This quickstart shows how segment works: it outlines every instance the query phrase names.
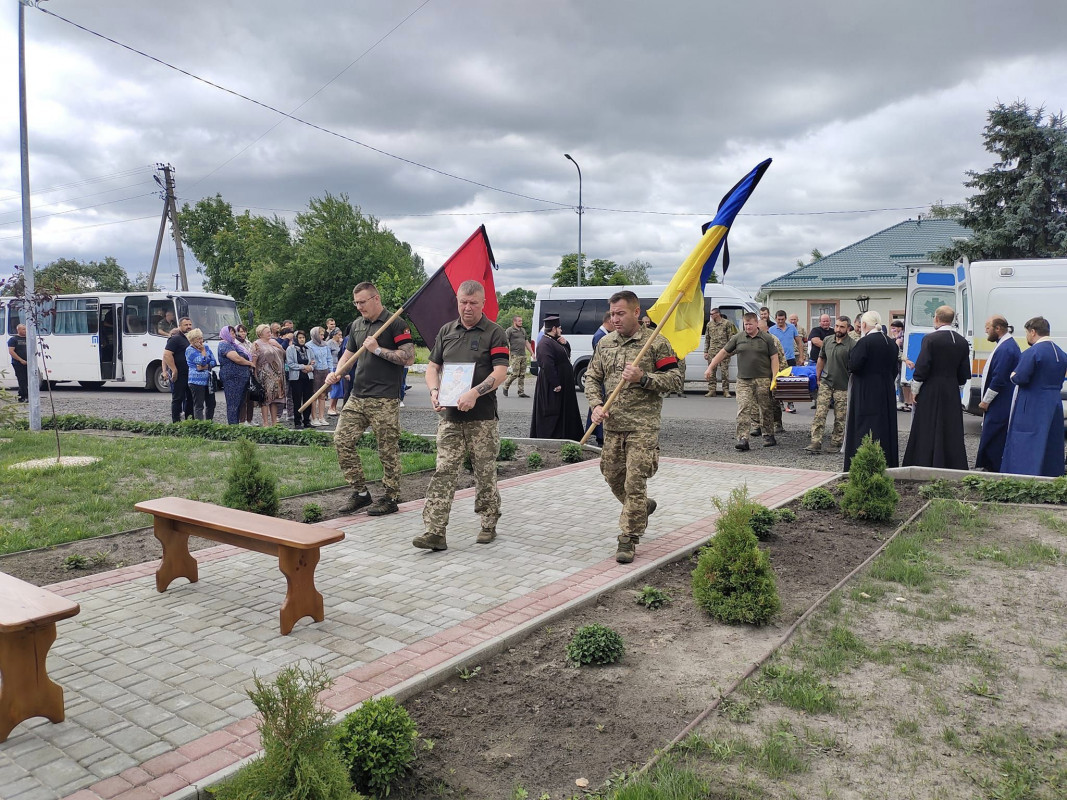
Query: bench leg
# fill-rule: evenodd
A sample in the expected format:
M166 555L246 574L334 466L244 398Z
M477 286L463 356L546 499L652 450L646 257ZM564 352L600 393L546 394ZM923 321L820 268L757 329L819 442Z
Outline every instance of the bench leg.
M54 622L34 629L0 635L0 742L6 741L12 729L20 723L33 717L42 716L54 723L62 722L65 717L62 688L50 680L46 673L46 656L56 637L56 626Z
M190 554L188 547L188 534L180 533L174 529L172 521L164 518L154 517L154 534L161 543L163 550L162 562L156 573L156 586L158 592L163 593L175 578L184 577L194 584L198 581L198 564Z
M322 622L324 618L324 604L322 595L315 588L314 573L320 557L319 549L297 549L284 547L279 547L279 567L287 580L287 593L280 612L281 631L282 635L288 635L298 620L309 615L316 622Z

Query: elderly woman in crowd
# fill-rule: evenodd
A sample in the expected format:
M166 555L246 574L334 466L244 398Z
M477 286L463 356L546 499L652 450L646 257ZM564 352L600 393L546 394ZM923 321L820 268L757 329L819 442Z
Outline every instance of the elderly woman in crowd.
M325 383L325 378L335 367L337 363L324 337L323 327L313 327L310 332L311 341L306 345L313 367L311 393L317 392ZM326 413L326 396L325 393L316 398L311 408L311 424L315 426L327 426Z
M186 351L186 360L189 371L188 385L193 397L193 417L199 420L213 420L216 402L214 394L215 390L212 371L217 364L214 354L205 346L203 332L198 328L194 328L186 335L190 344Z
M234 326L224 326L220 331L220 343L218 347L218 356L220 363L220 377L222 381L226 402L227 423L231 425L240 424L252 366L251 355L246 346L239 343L236 338Z
M254 412L256 403L251 394L246 391L244 397L244 401L239 411L239 423L251 426L258 423L254 423ZM236 345L243 349L248 355L251 360L251 350L252 344L248 339L247 328L243 325L238 325L235 329L234 337Z
M271 336L271 327L265 323L256 327L256 339L251 348L253 367L256 377L264 391L264 398L261 403L262 426L272 426L278 424L279 404L284 405L286 397L285 380L285 354L281 347Z

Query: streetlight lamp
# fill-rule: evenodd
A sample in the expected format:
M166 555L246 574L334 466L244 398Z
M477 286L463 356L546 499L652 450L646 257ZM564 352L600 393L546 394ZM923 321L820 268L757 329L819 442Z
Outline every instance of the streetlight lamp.
M861 313L865 313L869 310L870 298L869 296L861 294L856 299L857 304Z
M582 197L582 175L580 167L576 161L571 155L565 153L565 158L573 163L578 171L579 183L579 199L578 210L579 224L578 229L579 233L578 240L578 251L577 256L578 260L577 271L577 285L581 287L582 267L583 263L582 242L582 216L583 212Z

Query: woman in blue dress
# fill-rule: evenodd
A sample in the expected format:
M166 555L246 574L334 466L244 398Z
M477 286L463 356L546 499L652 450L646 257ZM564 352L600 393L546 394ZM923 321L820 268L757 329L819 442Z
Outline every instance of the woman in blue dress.
M1061 392L1067 371L1067 354L1050 339L1050 325L1044 317L1035 317L1025 323L1026 335L1029 348L1023 352L1011 377L1015 388L1001 469L1005 473L1056 477L1064 474L1064 419L1061 401Z
M220 364L220 377L222 381L226 403L227 422L231 425L239 424L246 397L252 365L250 351L237 340L235 328L231 326L224 326L220 331L220 343L218 347L218 357Z
M193 414L195 419L209 421L213 419L215 407L214 387L211 380L213 368L218 365L213 353L206 347L202 331L198 328L194 328L186 335L190 344L186 351L186 359L189 370L188 385L193 397Z

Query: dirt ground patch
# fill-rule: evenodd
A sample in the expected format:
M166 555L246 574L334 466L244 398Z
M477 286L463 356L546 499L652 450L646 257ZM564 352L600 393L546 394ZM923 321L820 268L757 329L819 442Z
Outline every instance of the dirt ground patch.
M787 526L780 523L766 545L777 576L783 609L770 626L720 626L693 604L690 576L695 564L690 558L662 568L633 587L611 592L595 604L542 628L506 652L405 702L422 735L434 741L433 749L420 755L413 774L391 795L405 800L440 797L507 798L515 796L567 798L580 791L574 781L585 778L590 788L602 785L614 772L645 763L776 642L808 607L864 560L922 503L915 485L899 483L903 498L894 522L859 526L829 512L811 512L791 503L799 518ZM617 629L627 646L622 661L607 667L575 669L565 663L565 647L576 629L594 621ZM646 583L669 593L674 601L659 610L647 610L636 602L637 591Z

